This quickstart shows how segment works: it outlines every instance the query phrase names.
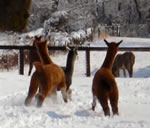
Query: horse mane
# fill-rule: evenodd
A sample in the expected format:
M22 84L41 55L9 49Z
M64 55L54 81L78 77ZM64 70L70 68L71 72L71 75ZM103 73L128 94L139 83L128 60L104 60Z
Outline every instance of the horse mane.
M47 40L43 41L39 41L35 42L35 47L36 45L38 56L39 54L40 59L43 64L49 64L53 63L53 62L48 54L48 51ZM43 51L43 49L44 49L44 50Z

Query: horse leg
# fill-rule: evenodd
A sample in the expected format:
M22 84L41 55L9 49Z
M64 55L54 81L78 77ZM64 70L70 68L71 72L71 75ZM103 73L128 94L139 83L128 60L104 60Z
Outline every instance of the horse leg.
M25 100L25 105L27 106L31 104L32 99L35 95L39 86L39 84L38 77L36 72L35 71L31 78L30 85L27 98Z
M68 100L68 96L65 89L62 88L61 91L64 102L66 102L67 104Z
M120 69L117 69L116 73L118 78L119 76L120 78Z
M37 107L41 107L46 97L50 94L52 94L53 90L53 86L51 81L49 81L46 79L45 78L45 77L40 75L39 80L40 78L40 88L39 92L37 96Z
M124 77L126 77L126 72L124 67L123 70Z
M130 68L127 69L130 77L133 77L133 67L131 65Z
M110 102L111 104L113 115L119 115L118 108L118 101L114 100L111 98Z
M28 76L30 76L33 66L32 63L30 63L29 68Z
M70 100L72 100L72 90L70 88L66 91L67 93L69 101Z
M110 116L110 110L108 104L108 96L107 98L106 94L102 93L104 94L100 96L98 96L98 99L103 109L105 116Z
M50 91L47 89L43 89L37 96L37 107L41 107L46 97Z
M57 88L54 88L51 93L48 94L48 97L52 97L52 100L55 102L57 99Z
M65 82L61 82L58 86L57 88L61 90L61 92L64 102L68 102L68 95L66 89L66 83Z
M68 77L66 73L66 87L67 85L66 90L68 97L69 100L72 100L72 96L71 98L72 94L72 90L70 89L71 81L72 81L69 75Z
M92 110L95 111L96 103L96 101L97 97L93 95L93 99L92 106Z
M117 91L114 92L109 96L110 102L112 109L113 115L119 115L118 108L118 100L119 94L118 93L118 89L114 89Z

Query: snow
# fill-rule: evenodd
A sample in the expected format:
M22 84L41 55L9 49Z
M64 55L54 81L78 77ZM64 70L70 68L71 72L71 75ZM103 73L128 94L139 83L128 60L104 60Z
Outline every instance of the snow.
M123 128L150 128L150 110L149 112L150 104L150 52L134 52L136 59L134 67L134 74L133 78L125 78L122 76L116 79L119 90L119 108L120 116L115 116L105 117L98 102L95 112L92 111L91 108L92 97L91 88L92 81L94 74L101 65L104 59L106 52L91 52L91 77L85 77L85 52L79 52L79 58L76 60L73 78L73 82L71 86L72 90L72 100L67 103L63 102L60 92L58 92L57 101L55 101L51 98L47 98L41 108L36 107L34 102L29 108L24 105L24 101L27 95L30 81L30 76L27 76L28 66L25 67L25 75L18 75L18 70L5 71L1 71L0 74L0 128L59 128ZM137 37L133 42L127 42L128 38L124 38L125 42L122 43L122 46L126 45L133 46L141 46L145 47L150 46L150 42L141 43ZM67 54L62 54L52 56L53 61L59 65L64 66L66 62L66 58ZM115 37L107 39L110 40L118 41L121 39ZM104 42L100 40L99 44L101 45Z

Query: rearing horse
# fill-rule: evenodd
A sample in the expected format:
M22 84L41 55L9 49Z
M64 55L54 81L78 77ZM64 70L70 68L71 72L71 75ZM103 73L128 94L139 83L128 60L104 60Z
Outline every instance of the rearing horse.
M66 67L65 67L64 71L66 78L66 87L67 85L66 91L68 95L69 99L71 99L71 95L72 91L70 88L70 87L72 83L72 78L74 70L74 64L76 59L78 55L78 53L77 49L78 51L77 47L75 48L70 48L70 50L67 57Z
M102 65L98 71L96 73L93 79L92 88L93 99L92 108L93 112L95 109L96 103L96 99L98 99L103 109L105 116L110 116L110 111L108 103L108 100L110 100L111 108L112 106L112 111L114 115L119 115L118 108L119 91L118 90L117 84L114 77L112 73L112 65L116 54L118 50L118 47L122 41L121 39L121 41L117 43L113 42L109 43L108 41L104 40L106 44L108 47L106 56L104 61Z
M61 90L62 96L64 100L64 102L67 102L66 85L66 81L64 72L62 69L62 68L55 64L53 62L48 54L48 50L47 41L42 41L37 43L36 45L37 51L41 60L42 64L39 62L34 62L33 65L35 66L36 70L32 75L31 77L30 84L29 88L28 95L25 100L25 104L26 106L30 105L34 96L36 95L37 101L37 106L40 107L41 107L44 101L47 96L52 94L56 96L56 90L59 89ZM39 88L39 91L37 95L36 94L36 93ZM37 46L41 45L39 46L41 47L37 47Z

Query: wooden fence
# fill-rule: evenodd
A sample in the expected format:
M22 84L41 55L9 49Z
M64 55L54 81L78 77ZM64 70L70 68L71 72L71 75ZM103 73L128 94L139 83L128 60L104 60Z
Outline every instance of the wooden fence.
M19 52L18 56L19 74L23 75L24 73L24 50L31 50L36 48L32 46L17 46L5 45L1 45L0 48L2 50L18 50ZM91 75L90 66L90 52L93 51L106 51L107 49L107 47L83 47L82 46L78 47L78 50L81 51L85 51L86 63L86 75L89 76ZM150 52L150 47L121 47L120 46L119 51L139 51ZM60 51L64 51L67 49L64 47L59 46L57 47L49 47L49 50L54 50L54 51L58 50Z

